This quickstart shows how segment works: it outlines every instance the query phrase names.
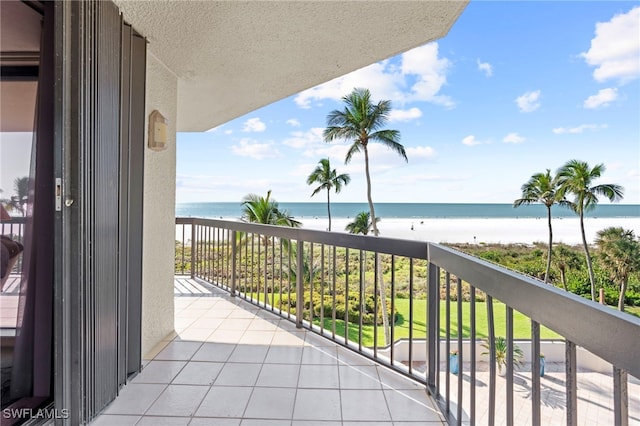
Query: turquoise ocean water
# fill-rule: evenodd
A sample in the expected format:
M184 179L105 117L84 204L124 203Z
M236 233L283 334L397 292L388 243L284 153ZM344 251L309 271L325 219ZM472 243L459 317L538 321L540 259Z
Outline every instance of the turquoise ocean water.
M382 218L405 218L409 219L420 218L533 218L546 217L547 213L545 206L538 204L523 206L515 208L510 204L475 204L453 203L375 203L376 215ZM200 203L177 203L176 208L176 217L227 218L238 218L241 214L241 204L236 202L202 202ZM327 218L327 203L303 202L282 202L278 205L297 218ZM640 205L620 204L601 204L587 214L588 217L612 218L617 217L640 217ZM331 203L331 218L350 218L362 211L368 211L368 203ZM551 209L553 217L575 217L575 213L568 209L555 206Z

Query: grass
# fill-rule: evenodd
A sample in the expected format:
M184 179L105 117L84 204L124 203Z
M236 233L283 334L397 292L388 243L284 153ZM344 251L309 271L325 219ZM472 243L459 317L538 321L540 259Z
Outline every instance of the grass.
M394 325L394 340L410 337L410 299L396 299L395 303L397 311L396 321ZM414 299L413 304L413 338L426 338L426 299ZM514 339L531 339L531 324L529 318L514 310ZM476 302L476 337L479 339L488 337L488 327L486 302ZM506 336L506 308L504 303L494 301L494 323L496 336ZM462 332L463 338L470 338L470 302L462 302ZM362 325L362 342L364 346L372 347L374 343L374 327L370 325ZM457 303L452 301L450 305L451 313L450 337L457 338L458 329L457 318ZM446 301L440 301L440 337L446 337ZM348 338L352 341L358 341L360 332L358 323L349 322ZM560 339L563 337L542 325L540 333L542 339ZM325 318L322 326L329 331L333 331L333 324L330 307L325 306ZM335 319L335 334L344 337L345 329L344 319ZM378 345L381 346L384 339L384 330L380 324L377 328L378 340ZM264 295L254 293L254 297L262 301ZM279 297L276 293L274 305L278 306ZM315 318L314 323L320 327L320 320ZM271 301L271 295L269 295L269 304ZM292 293L292 298L296 297Z

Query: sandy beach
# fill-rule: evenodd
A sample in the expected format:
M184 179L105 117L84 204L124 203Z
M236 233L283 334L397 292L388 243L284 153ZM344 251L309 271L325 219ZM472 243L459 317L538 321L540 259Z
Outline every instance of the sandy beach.
M507 218L477 219L432 218L418 219L388 219L382 218L378 226L382 236L386 237L434 242L459 243L498 243L507 244L514 243L531 244L538 241L544 242L548 241L548 230L546 218L521 218L511 219ZM598 231L611 226L620 226L634 231L636 235L640 235L640 218L587 218L585 222L585 231L588 242L593 243ZM560 242L571 245L582 244L578 217L574 218L555 218L552 222L554 237L554 242ZM305 228L320 230L326 230L328 223L328 219L299 218ZM333 231L345 232L344 228L352 219L338 218L332 220L332 227Z
M532 244L536 242L546 242L549 238L546 218L430 218L418 219L383 218L379 223L379 229L383 237L425 241L440 243L461 243ZM640 218L634 217L622 218L589 218L585 220L585 231L588 242L592 245L598 231L612 226L633 230L636 235L640 235ZM578 217L574 218L554 218L552 223L555 243L564 243L570 245L582 244ZM295 218L302 222L304 228L319 230L326 230L328 226L328 218ZM335 217L332 221L332 232L345 232L345 227L352 219ZM176 240L182 240L182 227L176 227ZM238 221L238 218L219 218L225 220Z

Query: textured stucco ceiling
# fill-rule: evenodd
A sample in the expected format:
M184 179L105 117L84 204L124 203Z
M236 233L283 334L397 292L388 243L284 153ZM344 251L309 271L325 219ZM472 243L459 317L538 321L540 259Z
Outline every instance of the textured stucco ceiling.
M293 94L370 64L444 36L466 6L467 1L219 1L116 0L127 22L148 38L150 52L178 77L178 131L203 131Z

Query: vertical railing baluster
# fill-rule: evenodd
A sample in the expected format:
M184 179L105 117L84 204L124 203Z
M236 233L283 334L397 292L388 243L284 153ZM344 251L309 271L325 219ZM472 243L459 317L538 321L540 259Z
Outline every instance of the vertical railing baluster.
M292 269L292 252L291 248L293 244L291 240L288 240L288 244L289 248L288 253L288 267L289 271L288 276L288 287L287 285L288 295L287 318L291 318L291 290L292 280L291 278L293 270Z
M439 267L429 261L428 268L428 282L427 295L428 299L427 308L427 330L428 336L427 343L427 352L428 356L427 365L427 384L432 395L437 395L439 391L436 382L436 377L439 376L439 365L437 365L437 357L439 341L438 315L439 295Z
M233 230L231 233L231 297L235 297L236 295L237 275L236 271L237 263L237 231Z
M364 306L363 302L364 284L364 260L365 252L362 250L360 250L359 267L359 308L358 337L358 345L359 351L362 351L362 338L363 318Z
M184 275L185 267L185 248L186 250L185 241L185 229L186 225L182 223L182 255L181 260L182 264L181 271L182 275Z
M513 398L513 384L514 362L514 350L513 327L513 308L506 306L506 329L507 351L507 361L506 406L506 418L507 426L513 426L514 419Z
M309 246L309 261L308 265L309 273L309 292L310 296L309 323L311 328L313 326L314 314L313 291L313 278L314 280L313 271L313 263L314 265L313 256L313 251L314 245L310 241Z
M463 396L463 360L464 358L462 328L463 330L462 301L462 278L457 278L457 322L457 345L458 355L457 359L458 365L458 380L457 387L458 385L457 400L457 424L461 426L462 418Z
M332 288L332 337L335 341L336 329L336 292L337 270L337 249L335 245L333 247L333 265Z
M256 264L255 259L255 234L252 233L251 248L251 268L250 289L250 293L249 300L253 300L254 286L255 275L254 272L254 265ZM260 242L258 242L258 247L260 246ZM259 258L257 263L259 264Z
M449 355L451 350L450 345L450 336L451 328L450 321L451 317L450 306L450 274L447 270L445 273L445 336L446 367L445 384L446 411L447 415L450 413L450 357Z
M302 324L304 308L304 301L303 268L303 256L304 244L302 240L297 240L296 261L296 328L302 328Z
M493 298L487 294L486 299L487 319L488 325L489 357L489 368L490 372L489 385L489 425L495 425L495 412L496 390L496 359L494 318L493 309Z
M324 298L325 276L326 272L325 263L325 246L323 243L321 246L321 261L320 259L321 269L320 274L321 278L320 285L321 285L320 290L320 331L321 335L324 335Z
M541 402L541 392L540 387L541 383L540 376L540 355L541 351L540 346L540 324L532 319L531 322L531 336L532 341L531 346L531 361L532 387L531 391L532 399L531 401L532 405L532 426L541 426L541 414L540 410Z
M577 366L576 345L572 342L566 339L565 344L565 352L566 398L567 426L577 426Z
M413 347L414 315L414 282L413 275L414 269L413 258L409 258L409 361L408 359L409 367L409 374L412 374L413 370Z
M470 426L475 426L476 410L476 302L476 291L475 287L471 285L470 288L470 396L469 394L470 402L470 407L469 414Z
M346 250L345 271L345 304L344 323L345 345L348 345L349 321L348 315L349 311L349 249L347 246Z
M192 220L191 225L191 262L190 275L193 280L195 278L195 274L196 246L196 226Z
M283 291L282 292L283 283L283 239L279 237L279 251L280 257L279 255L280 261L280 271L279 300L278 307L280 315L282 315L282 301Z
M266 310L268 299L268 262L269 244L269 240L267 235L262 235L265 242L264 251L264 268L263 272L264 274L264 284L263 288L264 294L263 306ZM259 304L259 298L258 300L258 306Z
M275 308L275 265L276 261L275 246L275 236L272 236L272 241L271 245L272 249L272 259L271 264L272 262L271 284L271 311L273 312Z
M249 265L250 261L249 252L249 238L253 238L252 234L247 232L245 235L244 249L245 253L244 260L244 270L243 289L242 294L244 299L246 300L248 291L247 292L247 287L249 279Z

